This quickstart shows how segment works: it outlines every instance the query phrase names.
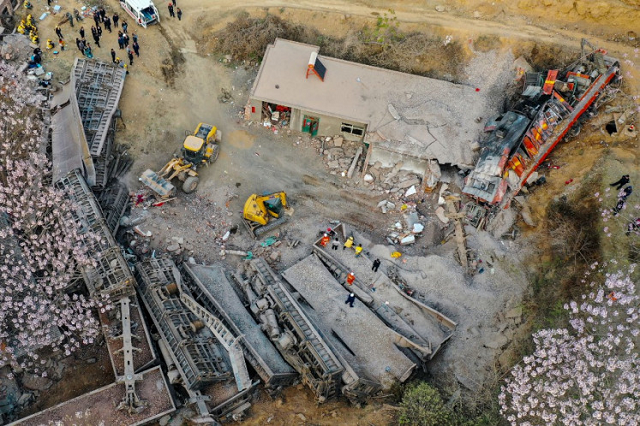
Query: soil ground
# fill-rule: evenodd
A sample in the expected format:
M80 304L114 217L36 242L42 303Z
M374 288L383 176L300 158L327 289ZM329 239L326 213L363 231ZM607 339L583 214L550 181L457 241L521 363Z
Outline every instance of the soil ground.
M201 170L201 183L196 195L182 195L164 206L133 213L147 218L139 227L154 234L148 249L162 252L179 237L189 246L184 255L206 263L224 261L232 267L240 260L220 253L221 248L259 251L261 247L241 228L225 243L221 238L239 219L244 201L250 194L285 190L295 210L292 222L283 229L280 238L303 241L296 250L282 250L278 269L284 269L307 254L318 230L325 229L331 220L344 220L364 232L373 244L384 244L384 232L393 222L374 208L381 197L327 173L317 147L308 140L285 132L276 135L260 126L242 121L240 114L258 67L223 63L211 49L211 39L242 9L257 17L271 12L291 21L313 26L328 36L340 37L393 8L401 29L445 36L464 42L469 61L484 51L512 49L514 56L522 54L541 63L552 61L559 50L547 50L541 45L576 50L583 36L622 60L625 91L632 96L640 93L639 51L631 33L639 20L638 11L622 2L600 2L601 8L561 0L484 2L475 0L448 2L443 13L434 10L441 2L427 1L386 2L367 0L357 3L339 0L321 3L302 0L287 2L274 0L249 2L178 0L184 15L181 22L168 16L165 4L158 3L163 22L144 30L130 22L129 31L138 33L141 53L130 68L120 105L122 116L116 142L128 145L136 161L125 182L133 192L140 188L136 178L147 168L158 170L180 146L186 130L193 130L200 121L215 124L223 131L220 159L211 167ZM563 166L548 173L548 184L535 191L529 203L537 220L543 219L548 201L572 189L599 163L606 179L616 180L621 169L638 178L637 140L610 140L597 129L586 129L579 138L581 146L577 156L574 141L562 144L553 154L553 161ZM306 388L286 389L282 403L262 396L253 406L247 424L287 424L307 421L317 424L392 424L394 411L375 402L358 411L340 401L317 407ZM80 24L90 34L91 18L79 23L62 25L68 48L56 56L45 51L45 67L58 80L66 80L74 58L79 55L74 42ZM101 48L94 47L95 58L111 62L109 49L113 47L121 58L127 56L117 49L116 34L103 33ZM49 16L39 23L42 44L54 35L53 28L61 16ZM525 237L514 250L520 251L539 231L520 224ZM233 102L224 104L217 100L223 88L233 95ZM115 0L106 0L107 10L125 16ZM60 0L63 11L82 6L74 0ZM73 389L83 386L83 378L77 377L64 384ZM47 5L41 0L35 3L34 16L40 16ZM426 241L411 249L415 255L425 255ZM524 292L515 292L516 299L502 300L503 304L517 305ZM492 366L497 353L492 351L483 362L484 367ZM442 59L435 56L423 65L428 68ZM485 313L487 325L494 323L490 313ZM59 400L39 403L43 408ZM447 253L446 249L437 248L438 253ZM445 355L456 351L451 347ZM574 184L564 185L571 178Z

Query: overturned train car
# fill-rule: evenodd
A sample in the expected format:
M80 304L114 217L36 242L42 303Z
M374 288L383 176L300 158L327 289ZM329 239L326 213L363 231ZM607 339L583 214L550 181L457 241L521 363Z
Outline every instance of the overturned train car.
M488 134L483 144L483 148L474 169L466 178L463 192L479 201L494 205L508 205L511 198L517 194L530 176L546 158L557 144L568 134L579 132L580 120L608 85L619 81L619 63L617 59L606 55L606 52L600 49L584 55L564 71L550 70L546 73L526 73L524 77L524 89L521 95L521 100L514 109L487 122L485 130Z

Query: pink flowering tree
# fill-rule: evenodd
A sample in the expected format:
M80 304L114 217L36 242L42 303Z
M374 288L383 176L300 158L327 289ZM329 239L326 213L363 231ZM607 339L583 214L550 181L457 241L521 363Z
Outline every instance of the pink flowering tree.
M45 374L42 368L41 348L59 348L69 354L84 344L91 343L100 331L99 324L93 312L101 303L81 294L69 294L67 290L79 268L92 262L83 248L82 238L91 238L88 234L80 236L70 213L73 207L61 190L55 188L51 181L51 165L45 153L47 128L43 121L41 109L44 99L36 95L31 85L10 66L0 62L0 366L16 361L33 372Z
M607 274L603 285L591 284L591 291L582 297L582 301L565 304L563 308L569 312L570 329L544 329L534 334L535 352L514 367L502 390L499 398L501 413L514 426L555 424L574 425L640 425L640 386L639 325L640 299L632 279L633 268L627 273Z

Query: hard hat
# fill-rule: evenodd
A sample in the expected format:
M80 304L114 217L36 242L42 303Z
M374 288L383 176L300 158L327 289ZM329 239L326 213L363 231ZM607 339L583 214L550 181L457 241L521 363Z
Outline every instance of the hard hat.
M353 297L355 296L354 293L350 293L350 296Z
M354 275L354 272L350 272L350 275Z
M328 236L328 234L326 233L324 233L324 236Z

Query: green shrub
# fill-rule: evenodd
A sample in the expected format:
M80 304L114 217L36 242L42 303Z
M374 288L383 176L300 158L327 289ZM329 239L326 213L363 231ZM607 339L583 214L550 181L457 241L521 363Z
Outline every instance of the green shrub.
M451 412L445 405L437 389L432 387L427 382L422 382L418 384L408 387L404 394L401 404L400 421L400 425L431 426L443 426L450 425L454 423Z

